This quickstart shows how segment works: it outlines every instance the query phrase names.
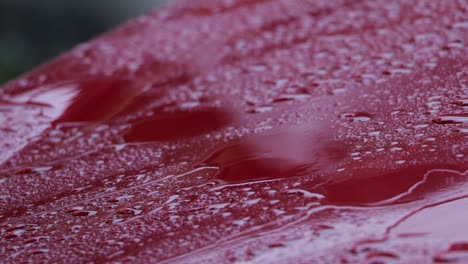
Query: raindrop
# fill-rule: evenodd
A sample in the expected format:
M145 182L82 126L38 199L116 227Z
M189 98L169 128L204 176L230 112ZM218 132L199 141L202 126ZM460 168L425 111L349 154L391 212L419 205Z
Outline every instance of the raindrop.
M361 112L357 112L353 113L344 113L340 115L340 118L348 118L350 121L355 122L365 122L371 120L371 116L368 114Z
M136 216L141 214L142 212L142 210L140 210L132 208L122 208L117 211L118 214L127 215Z
M273 107L269 106L259 106L248 110L247 112L250 113L264 113L269 112L273 110Z
M73 214L71 215L76 216L92 216L97 214L97 211L90 211L82 210L78 210L71 213Z
M457 242L459 243L454 243L450 246L449 251L464 251L468 252L468 242Z
M50 250L51 249L43 248L37 248L39 249L34 249L28 250L28 253L27 254L31 256L32 255L36 255L48 253Z
M48 236L36 236L38 237L33 237L28 239L24 241L25 244L29 244L41 241L43 240L47 241L51 238Z
M16 230L9 232L5 235L5 238L9 239L14 238L20 237L27 231L24 229L16 229Z
M468 133L468 128L461 128L453 130L458 133L463 133L464 134Z
M11 226L6 229L7 233L8 232L25 229L28 227L33 227L36 225L24 224L18 224Z
M461 106L468 106L468 98L464 98L462 99L458 99L453 102L455 104Z
M426 128L430 125L426 124L421 124L419 125L414 125L413 128L417 130Z
M440 115L433 119L433 123L434 122L438 124L451 124L464 123L468 123L468 113L463 113L461 114L452 114Z
M287 247L283 244L279 243L272 243L274 244L269 244L268 247L271 248L280 248Z
M345 88L338 88L328 91L329 96L330 95L334 95L341 94L347 91L347 89Z
M115 197L110 199L109 201L112 202L121 202L125 200L131 199L131 198L135 196L131 195L122 195L124 196Z
M369 260L373 260L374 262L371 263L381 263L376 260L378 259L391 259L395 260L400 258L399 257L396 253L384 251L372 251L366 254L366 258ZM385 263L384 261L383 263Z
M357 205L364 206L386 204L395 204L404 201L415 199L416 194L412 192L417 186L421 191L425 188L424 190L439 188L441 183L438 181L449 182L452 180L460 178L460 173L453 171L431 171L426 167L405 167L403 168L394 170L390 172L378 174L374 173L370 173L364 174L359 177L350 177L349 179L338 181L333 181L306 189L312 193L316 193L324 195L322 202L337 205ZM405 163L402 161L396 161L401 163Z
M88 210L84 210L84 207L83 207L79 206L81 207L76 207L72 208L69 210L67 211L70 213L74 216L92 216L97 214L97 211Z
M275 102L275 103L289 101L304 101L310 98L311 96L312 95L305 93L301 93L303 94L284 94L277 97L272 101Z
M404 149L400 147L393 147L395 148L391 148L390 151L393 152L401 151Z
M286 194L290 195L294 195L298 194L303 196L304 198L317 199L319 200L324 198L325 197L321 194L313 193L305 190L299 189L291 189L287 191Z

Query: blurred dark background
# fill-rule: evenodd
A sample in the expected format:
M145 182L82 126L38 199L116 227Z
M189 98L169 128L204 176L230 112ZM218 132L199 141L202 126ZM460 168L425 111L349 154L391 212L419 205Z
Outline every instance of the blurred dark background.
M87 40L149 10L169 1L167 0L83 0L79 1L59 0L0 0L0 85L12 79L78 44Z

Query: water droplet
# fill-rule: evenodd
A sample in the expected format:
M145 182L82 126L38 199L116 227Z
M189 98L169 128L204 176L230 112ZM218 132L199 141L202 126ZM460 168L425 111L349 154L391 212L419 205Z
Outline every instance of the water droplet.
M124 196L114 197L116 198L112 198L108 201L113 202L122 202L122 201L130 199L134 197L134 195L122 195Z
M457 263L466 262L468 259L468 243L466 242L456 242L451 244L449 248L445 251L441 253L434 257L434 261L439 262L448 262L453 263L451 262Z
M49 171L54 168L51 166L47 166L45 167L26 167L18 169L14 172L14 173L18 175L23 174L34 173L38 173L40 174Z
M458 133L464 133L464 134L468 133L468 128L461 128L453 130Z
M461 106L468 106L468 98L464 98L462 99L458 99L453 102L455 104Z
M36 237L32 237L28 239L27 239L23 242L26 244L30 244L42 241L45 240L43 241L47 241L51 238L48 236L38 236Z
M127 145L128 144L118 144L114 145L114 148L116 152L119 152L123 150Z
M124 221L125 219L120 218L116 218L109 221L111 224L116 224Z
M376 204L392 204L407 201L415 198L410 195L417 195L412 192L416 185L419 189L428 191L439 188L441 184L439 181L446 182L450 182L449 178L455 178L460 177L460 174L452 171L445 172L431 171L429 167L408 167L395 170L391 172L378 174L376 173L362 173L360 177L352 177L348 179L339 181L332 181L319 186L306 189L311 192L325 195L323 202L338 205L354 205L367 206Z
M238 142L224 147L212 154L201 166L210 166L219 167L220 171L217 177L223 181L231 183L247 182L285 178L296 176L305 175L311 172L329 167L344 158L345 154L344 145L328 140L320 126L305 129L292 129L248 137Z
M384 251L373 251L366 254L366 259L375 261L371 263L380 263L376 260L379 259L391 259L395 260L400 258L399 257L398 254L392 252Z
M248 110L247 112L250 113L264 113L269 112L273 110L273 107L269 106L259 106Z
M11 226L6 229L7 232L10 232L21 229L23 230L25 229L29 226L34 226L36 225L20 224L16 224Z
M238 220L233 221L232 224L238 226L244 226L246 223L247 225L247 223L250 218L251 217L245 217L245 218Z
M29 256L34 255L44 254L49 252L50 250L51 249L43 248L38 248L36 249L31 249L27 251L27 253Z
M99 212L90 210L84 210L84 207L79 206L81 207L76 207L72 208L69 210L67 211L70 213L74 216L92 216L97 214Z
M117 211L118 214L127 215L136 216L141 214L142 212L142 210L140 210L132 208L122 208Z
M186 102L182 103L179 105L180 109L187 110L191 110L189 109L195 108L199 106L200 106L200 102L196 101L192 102Z
M350 121L355 122L365 122L371 120L371 116L368 114L361 112L357 112L353 113L344 113L339 116L342 118L348 118Z
M301 93L303 94L283 94L277 97L272 101L276 103L280 102L291 101L297 100L300 101L304 101L310 98L311 96L312 95L305 93Z
M330 95L334 95L341 94L347 91L347 89L345 88L338 88L328 91L329 96Z
M468 28L468 21L463 21L461 22L457 22L452 25L453 28L465 29Z
M9 239L14 238L20 237L27 231L24 229L16 229L16 230L8 232L7 234L6 232L5 238Z
M437 263L466 263L468 260L468 253L466 252L444 252L433 257L433 261Z
M369 132L368 135L371 136L376 137L374 136L379 136L381 133L381 131L371 131L373 132Z
M320 194L314 193L312 193L308 191L300 189L291 189L287 191L286 194L291 195L299 194L303 196L305 198L313 199L317 199L319 200L324 198L324 196Z
M468 253L468 242L459 242L451 244L450 249L449 247L449 251L467 251Z
M427 103L427 106L432 109L439 109L441 104L441 102L437 101L431 101Z
M97 211L88 211L82 210L78 210L71 213L73 214L71 215L76 216L92 216L97 214Z
M174 201L179 198L179 195L174 195L170 196L166 202L168 204L172 203Z
M464 123L468 123L468 113L463 113L461 114L452 114L440 115L433 119L433 123L434 122L438 124L449 124Z
M414 125L413 128L417 130L426 128L430 125L426 124L421 124L419 125Z
M244 207L246 207L251 206L256 204L262 200L261 198L256 198L258 199L249 200L244 202Z
M231 203L225 203L221 204L216 204L208 206L208 208L206 209L211 210L219 210L227 207L231 205Z
M55 119L54 123L92 121L99 121L111 118L125 108L138 95L142 92L142 88L133 86L129 81L121 80L114 80L99 79L77 82L64 82L42 87L37 89L16 95L12 98L15 102L40 104L44 106L44 114L50 118Z
M271 248L280 248L287 247L283 244L279 243L272 243L274 244L269 244L268 247Z
M428 101L438 101L444 97L443 95L433 95L435 96L430 96L428 99Z
M395 148L391 148L390 151L393 152L401 151L404 149L400 147L393 147Z

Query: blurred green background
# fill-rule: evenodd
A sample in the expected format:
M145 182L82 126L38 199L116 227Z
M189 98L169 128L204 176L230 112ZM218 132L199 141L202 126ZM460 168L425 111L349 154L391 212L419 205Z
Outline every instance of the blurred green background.
M167 0L83 0L79 1L57 0L0 0L0 85L12 79L78 44L106 31L131 18L144 13L169 1Z

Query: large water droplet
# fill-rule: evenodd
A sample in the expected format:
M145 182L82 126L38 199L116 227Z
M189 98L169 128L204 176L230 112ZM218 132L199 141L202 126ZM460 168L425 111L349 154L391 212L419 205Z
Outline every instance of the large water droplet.
M435 256L434 259L435 262L446 263L460 263L468 261L468 243L464 242L458 242L451 244L449 248L445 251Z
M273 110L273 107L269 106L258 106L253 108L252 108L247 111L249 113L264 113L269 112Z
M134 216L140 215L142 212L142 210L131 208L122 208L117 211L118 214Z
M121 80L114 80L99 79L77 82L72 81L46 86L27 92L15 95L11 98L16 102L23 103L34 103L43 105L45 115L55 120L53 123L92 121L100 121L108 119L116 115L131 103L143 90L143 88L134 86L129 81Z
M84 207L78 206L80 207L76 207L72 208L69 210L67 211L70 213L74 216L92 216L97 214L98 213L97 211L89 210L84 210Z
M461 114L452 114L440 115L433 119L433 123L434 122L438 124L449 124L464 123L468 123L468 113L463 113Z
M27 253L29 256L36 255L44 254L49 252L51 250L47 248L38 248L36 249L31 249L27 251Z
M458 99L453 102L455 104L461 106L468 106L468 98L460 98L462 99Z
M360 177L352 177L344 180L336 181L331 181L325 184L309 189L311 192L321 194L325 196L324 202L336 205L357 205L362 206L385 205L407 202L413 200L419 199L421 194L433 192L440 188L444 187L444 182L452 182L461 177L460 174L454 171L447 170L431 170L430 166L421 166L417 167L407 167L384 173L367 172L363 171L360 172Z
M363 122L371 120L371 116L369 114L361 112L357 112L353 113L344 113L339 116L342 118L348 118L350 121L355 122Z
M299 93L297 94L283 94L277 97L273 100L273 102L278 103L278 102L293 101L297 100L298 101L304 101L310 98L311 96L310 94L306 93Z
M277 179L309 174L314 171L320 170L335 164L345 156L345 147L341 144L332 141L325 136L321 127L319 126L306 129L295 129L285 130L275 133L262 134L243 139L239 142L224 147L214 153L204 162L202 166L213 166L221 168L217 178L227 182L232 183L247 182Z

